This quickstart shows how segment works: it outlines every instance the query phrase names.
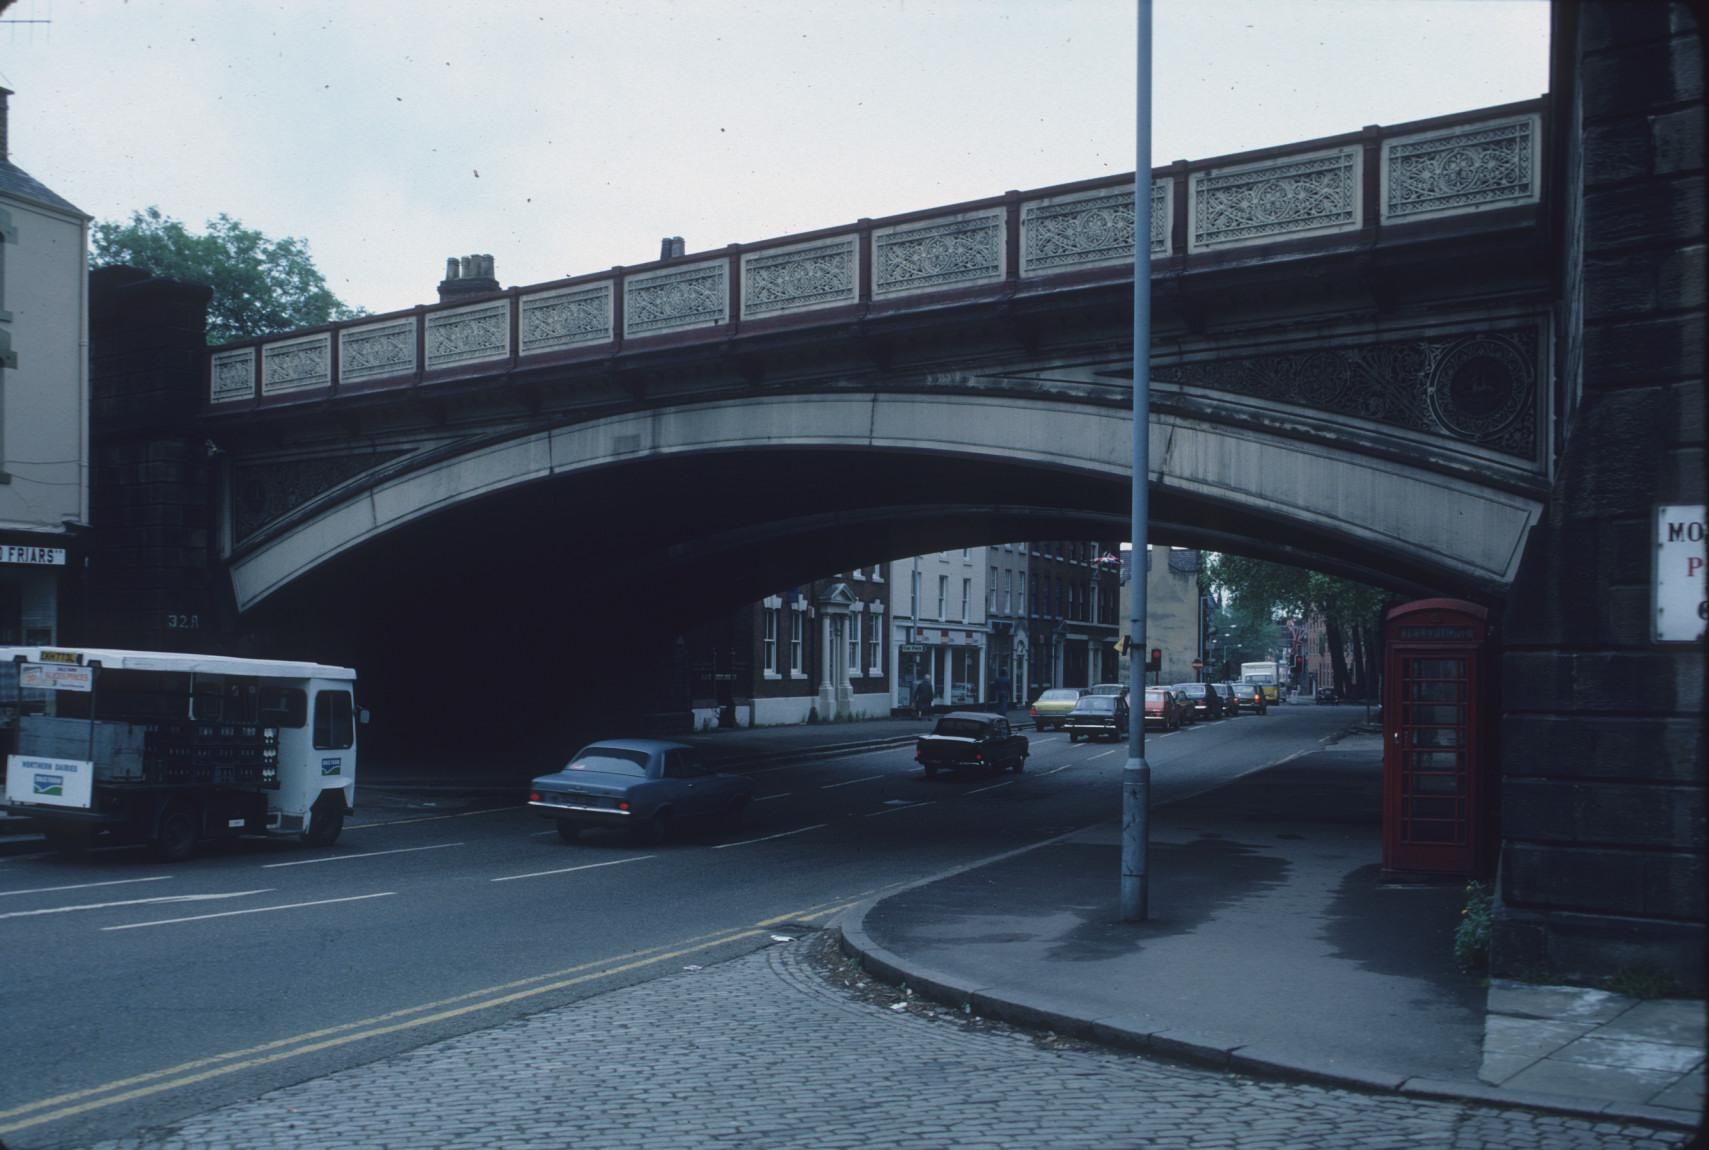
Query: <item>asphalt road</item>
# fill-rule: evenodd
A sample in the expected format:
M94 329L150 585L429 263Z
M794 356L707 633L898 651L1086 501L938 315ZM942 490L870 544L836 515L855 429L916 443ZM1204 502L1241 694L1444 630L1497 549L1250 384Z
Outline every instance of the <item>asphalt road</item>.
M575 845L560 843L550 823L514 806L412 812L393 802L325 850L252 840L172 867L136 849L113 849L78 858L28 854L0 861L0 1141L12 1148L75 1146L128 1133L451 1036L754 950L794 922L817 924L866 896L1119 816L1124 744L1070 744L1064 734L1036 735L1026 773L925 780L906 747L759 769L750 817L734 835L715 828L639 849L618 836L587 834ZM1351 708L1287 707L1147 738L1156 804L1178 799L1310 749L1363 714Z

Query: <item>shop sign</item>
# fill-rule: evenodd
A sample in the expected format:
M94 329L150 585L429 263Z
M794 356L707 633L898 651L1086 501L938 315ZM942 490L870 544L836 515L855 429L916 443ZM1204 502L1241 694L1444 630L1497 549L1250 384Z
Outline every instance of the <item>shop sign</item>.
M901 653L907 655L916 655L924 653L925 648L923 644L902 644L900 648Z
M0 562L11 564L45 565L64 566L66 562L66 550L61 548L7 544L0 544Z

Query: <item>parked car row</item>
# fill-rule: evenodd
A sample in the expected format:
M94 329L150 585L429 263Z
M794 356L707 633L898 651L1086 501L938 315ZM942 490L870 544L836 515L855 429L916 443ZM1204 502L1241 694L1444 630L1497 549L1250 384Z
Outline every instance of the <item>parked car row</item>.
M1028 710L1038 731L1061 729L1069 732L1071 743L1083 738L1126 738L1129 722L1128 685L1111 683L1082 688L1055 688L1044 691ZM1231 682L1209 683L1190 682L1145 688L1144 720L1146 727L1169 731L1197 721L1233 717L1243 712L1265 714L1269 705L1261 686Z

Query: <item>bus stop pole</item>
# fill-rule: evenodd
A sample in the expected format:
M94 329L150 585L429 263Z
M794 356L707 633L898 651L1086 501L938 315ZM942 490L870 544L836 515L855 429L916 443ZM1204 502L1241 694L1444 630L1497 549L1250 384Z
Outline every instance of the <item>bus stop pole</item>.
M1128 757L1123 770L1121 912L1122 921L1142 921L1148 917L1148 864L1150 773L1144 749L1146 625L1148 572L1149 366L1151 315L1151 176L1152 0L1137 0L1136 167L1134 189L1133 402L1130 541L1129 698Z

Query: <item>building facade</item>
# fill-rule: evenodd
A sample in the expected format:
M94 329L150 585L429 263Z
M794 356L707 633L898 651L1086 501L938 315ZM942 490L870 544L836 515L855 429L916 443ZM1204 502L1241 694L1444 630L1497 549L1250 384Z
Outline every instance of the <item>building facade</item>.
M1196 681L1200 676L1191 663L1201 658L1202 631L1200 577L1202 558L1197 550L1148 545L1145 552L1146 588L1146 634L1142 659L1153 649L1161 652L1161 670L1144 675L1147 685ZM1120 589L1119 608L1124 622L1131 611L1131 581L1124 580ZM1121 682L1129 681L1128 658L1118 660L1117 674ZM1123 551L1124 560L1131 562L1132 551Z
M0 89L0 643L51 644L61 641L64 624L82 616L85 531L90 522L87 256L90 218L10 161L8 121L10 90Z
M893 708L910 708L915 684L926 678L933 684L935 706L971 706L987 702L995 672L988 664L988 562L992 548L980 547L935 552L888 563L891 592L890 618L893 676L890 689Z

